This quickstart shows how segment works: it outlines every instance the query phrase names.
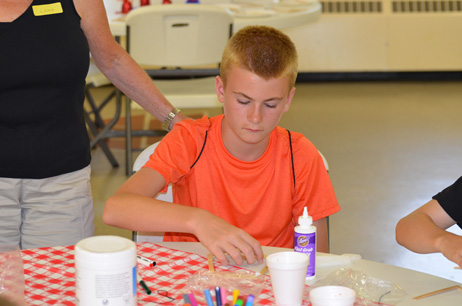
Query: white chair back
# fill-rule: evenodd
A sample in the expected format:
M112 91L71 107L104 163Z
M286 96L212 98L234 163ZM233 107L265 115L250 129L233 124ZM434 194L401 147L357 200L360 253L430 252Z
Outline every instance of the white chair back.
M133 241L138 242L155 242L163 240L163 232L133 232L132 237ZM159 142L156 142L147 148L143 150L139 156L135 160L133 168L133 172L139 171L146 163L149 159L150 155L153 153ZM170 184L166 193L159 193L156 197L157 199L168 202L173 202L173 198L172 187Z
M132 11L126 17L127 31L127 48L129 53L139 64L144 65L167 67L180 67L210 65L219 63L225 46L232 32L233 17L230 11L224 7L201 4L202 5L182 4L173 4L169 5L159 5L145 6Z

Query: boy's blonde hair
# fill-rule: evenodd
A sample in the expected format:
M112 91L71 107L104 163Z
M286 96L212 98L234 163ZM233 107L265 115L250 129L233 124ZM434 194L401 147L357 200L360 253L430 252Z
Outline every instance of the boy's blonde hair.
M247 26L234 34L228 42L223 53L220 69L220 75L225 86L226 85L227 75L233 67L241 67L246 69L267 80L280 77L288 77L290 87L294 86L296 81L298 60L295 46L288 36L280 31L270 27L264 26Z

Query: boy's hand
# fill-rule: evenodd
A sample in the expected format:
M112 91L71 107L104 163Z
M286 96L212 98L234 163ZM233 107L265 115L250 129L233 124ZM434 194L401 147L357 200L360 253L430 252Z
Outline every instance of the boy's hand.
M438 248L443 255L447 258L455 263L462 268L462 237L449 232L445 232L445 234L440 237L437 242Z
M195 231L194 233L201 242L222 264L227 265L229 264L226 254L230 256L237 265L242 265L244 261L241 254L243 254L250 265L257 261L262 264L264 258L263 251L259 242L243 230L228 223L224 220L206 211L201 211L196 223L194 227Z

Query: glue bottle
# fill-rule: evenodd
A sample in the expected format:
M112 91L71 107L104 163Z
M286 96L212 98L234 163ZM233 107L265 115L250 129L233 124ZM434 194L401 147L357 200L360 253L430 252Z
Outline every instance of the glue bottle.
M307 272L306 279L309 280L314 279L315 275L316 246L316 227L312 223L312 217L308 215L307 207L304 206L303 215L299 217L298 222L298 226L295 227L294 244L294 252L300 252L306 254L309 258L309 264Z

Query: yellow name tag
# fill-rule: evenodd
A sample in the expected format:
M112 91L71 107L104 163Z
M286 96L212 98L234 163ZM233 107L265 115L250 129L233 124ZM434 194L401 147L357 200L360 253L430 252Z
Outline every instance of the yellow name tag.
M31 8L33 8L33 12L35 16L41 16L48 15L64 13L63 12L62 6L60 2L55 3L40 5L35 5Z

